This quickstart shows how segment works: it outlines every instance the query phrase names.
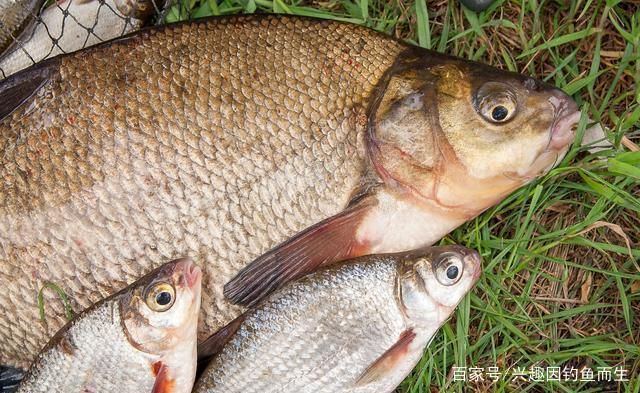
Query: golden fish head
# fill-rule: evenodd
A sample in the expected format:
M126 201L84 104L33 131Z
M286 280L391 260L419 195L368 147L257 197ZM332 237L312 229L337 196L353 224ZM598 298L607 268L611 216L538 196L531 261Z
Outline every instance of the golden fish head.
M575 101L561 90L541 81L522 75L499 70L488 66L431 52L425 55L421 51L419 56L399 64L391 71L376 92L378 96L370 108L369 143L372 160L377 171L385 181L395 182L422 199L443 208L456 209L471 217L492 205L512 191L553 168L563 158L574 138L572 128L581 116Z

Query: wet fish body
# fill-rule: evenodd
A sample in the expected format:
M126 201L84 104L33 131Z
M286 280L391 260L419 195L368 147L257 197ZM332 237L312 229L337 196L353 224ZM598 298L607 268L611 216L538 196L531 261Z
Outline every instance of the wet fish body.
M35 295L45 281L54 282L65 291L78 311L131 282L166 260L188 255L202 261L205 279L200 334L202 339L239 315L243 309L224 300L223 286L255 259L226 289L234 301L249 305L289 281L327 264L367 254L403 251L428 245L549 168L561 157L572 138L570 127L576 105L560 91L535 80L414 47L359 26L313 19L276 16L247 16L204 20L144 30L133 36L75 54L51 59L6 80L0 87L0 237L0 283L11 302L0 302L0 363L25 364L63 323L64 310L54 294L46 290L48 327L40 325ZM509 112L505 122L490 123L486 118L497 105Z
M54 4L43 10L41 20L16 38L15 42L10 51L0 58L0 76L6 77L45 59L53 57L63 53L70 53L121 36L139 29L154 10L152 0L135 1L131 0L107 0L103 2L98 0L66 0Z
M189 259L172 262L164 265L117 294L94 305L69 322L49 343L35 361L18 389L18 393L118 392L129 393L149 392L154 393L189 393L194 382L196 362L197 319L200 303L201 272Z
M44 3L44 0L0 0L0 56L11 46L15 39L21 32L30 27L38 15L40 9Z
M196 384L195 393L233 392L253 393L286 392L345 393L391 393L415 366L434 334L477 280L481 269L478 253L456 246L418 250L407 254L363 257L355 261L312 274L284 288L244 315L234 335L213 359ZM201 355L208 355L209 347L217 348L218 334L198 348Z

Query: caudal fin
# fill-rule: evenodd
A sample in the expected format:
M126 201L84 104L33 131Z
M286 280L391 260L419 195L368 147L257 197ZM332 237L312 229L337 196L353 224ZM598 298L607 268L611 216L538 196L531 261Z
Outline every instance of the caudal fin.
M16 392L20 382L24 376L24 372L20 369L7 366L0 365L0 393L11 393Z

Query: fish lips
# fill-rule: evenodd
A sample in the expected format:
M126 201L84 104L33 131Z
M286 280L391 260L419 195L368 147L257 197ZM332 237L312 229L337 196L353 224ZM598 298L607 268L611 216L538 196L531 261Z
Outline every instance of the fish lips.
M555 114L555 118L551 127L549 143L546 150L549 151L562 151L573 142L575 135L573 131L573 126L578 123L581 113L576 103L568 96L564 92L557 90L549 99L550 105L554 108Z
M573 99L560 90L555 88L548 100L550 105L554 108L555 115L549 131L549 140L546 146L539 154L530 167L525 173L516 175L516 178L520 178L529 181L551 170L564 156L570 144L574 141L575 137L574 127L578 122L581 116L581 112ZM513 174L506 175L511 178Z
M189 258L185 258L177 263L176 268L182 271L183 285L188 288L192 289L200 285L202 277L202 272L200 268Z

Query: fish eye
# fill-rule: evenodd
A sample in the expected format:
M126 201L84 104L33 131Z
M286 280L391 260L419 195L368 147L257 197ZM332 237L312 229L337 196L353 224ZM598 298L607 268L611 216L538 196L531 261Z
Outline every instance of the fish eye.
M457 266L452 265L448 267L446 271L447 278L451 279L449 280L454 280L458 277L459 271L457 267Z
M163 312L169 310L173 305L175 301L175 290L173 286L167 283L157 283L149 288L145 297L145 302L150 309L157 312Z
M456 284L462 276L464 266L463 261L460 255L453 253L445 253L437 259L434 265L435 275L436 278L442 285L449 286Z
M517 106L515 95L506 84L495 82L489 82L482 86L476 93L474 104L477 112L487 121L496 124L504 123L515 117Z
M502 121L507 118L509 112L507 108L501 105L498 105L493 108L491 115L492 119L497 122Z

